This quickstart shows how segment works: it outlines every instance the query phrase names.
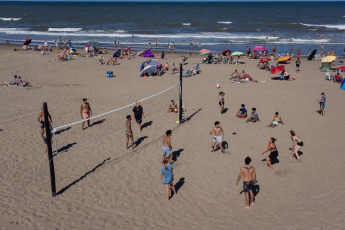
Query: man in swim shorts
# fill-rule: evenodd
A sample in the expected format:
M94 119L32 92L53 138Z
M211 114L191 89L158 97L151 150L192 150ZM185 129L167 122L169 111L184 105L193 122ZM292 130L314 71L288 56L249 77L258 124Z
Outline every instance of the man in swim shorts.
M273 128L279 125L279 123L284 124L281 118L281 115L280 117L278 112L276 112L272 122L266 127L269 127Z
M235 70L231 75L229 79L232 80L230 79L235 79L239 77L240 75L237 71L237 69L235 69Z
M91 118L92 114L92 111L90 105L87 100L88 99L84 98L80 110L81 117L84 121L82 123L82 130L84 130L84 126L85 120ZM90 120L87 120L88 126L89 128L90 126Z
M140 134L141 130L142 118L144 118L144 112L142 107L139 102L136 102L136 104L133 109L133 115L135 119L138 126L138 131Z
M320 104L320 113L323 117L325 114L325 110L324 112L325 107L325 103L326 99L325 94L323 91L321 94L321 98L319 101L318 99L318 103Z
M131 127L131 122L132 118L131 115L127 115L126 118L127 119L126 122L126 149L128 149L129 138L130 140L131 138L131 142L132 150L134 149L134 140L133 133Z
M222 143L224 139L224 132L221 126L219 121L217 121L216 120L215 125L212 129L211 128L210 135L214 135L213 137L211 153L212 151L213 153L215 145L218 143L219 146L222 152L225 153L224 148L223 149Z
M42 106L41 112L38 115L37 120L39 123L41 127L41 135L42 137L44 130L45 126L44 111ZM51 124L52 122L53 124L51 116L48 111L48 118Z
M168 164L169 162L169 165L173 157L172 151L171 140L172 131L171 130L167 130L166 132L166 136L164 137L162 143L163 141L162 154L163 152L162 162L163 162L165 158L169 158Z
M255 168L252 166L250 166L251 159L250 157L246 157L245 162L246 165L245 166L241 168L240 173L237 180L236 184L237 186L239 182L243 175L243 190L245 193L246 200L246 204L245 208L249 208L250 206L250 202L251 200L251 205L254 205L254 198L253 189L255 185L256 181L256 175ZM249 194L250 196L250 201L249 198Z

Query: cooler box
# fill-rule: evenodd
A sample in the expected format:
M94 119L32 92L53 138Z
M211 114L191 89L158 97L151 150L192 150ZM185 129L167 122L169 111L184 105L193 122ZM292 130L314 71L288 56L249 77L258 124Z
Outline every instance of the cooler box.
M107 71L107 77L113 77L113 71Z

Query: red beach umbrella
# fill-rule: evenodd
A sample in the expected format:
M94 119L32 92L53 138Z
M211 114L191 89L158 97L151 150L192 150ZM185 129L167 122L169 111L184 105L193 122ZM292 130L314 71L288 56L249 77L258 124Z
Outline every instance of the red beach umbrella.
M281 73L285 68L286 67L281 65L279 66L272 67L271 71L269 72L272 74L274 74Z
M270 61L272 59L268 58L263 58L265 59L261 59L259 62L259 63L266 62Z
M227 53L231 51L228 49L226 49L222 52L223 56L226 56Z
M131 49L131 47L127 47L125 51L127 52L127 51Z
M339 67L338 69L344 71L345 71L345 66L341 66L343 67Z

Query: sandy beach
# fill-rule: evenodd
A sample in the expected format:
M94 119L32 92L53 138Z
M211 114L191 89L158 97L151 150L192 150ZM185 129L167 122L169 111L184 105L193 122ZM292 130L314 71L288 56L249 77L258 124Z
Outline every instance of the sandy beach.
M296 73L294 63L284 65L295 81L273 81L271 73L256 68L258 60L240 59L245 63L240 65L218 64L200 64L201 73L183 80L183 99L189 120L181 125L176 124L179 115L166 113L171 99L178 100L179 87L141 103L145 112L143 132L138 133L134 123L133 128L136 145L134 151L125 149L125 116L132 113L132 107L92 120L93 125L82 132L80 124L64 129L57 134L58 148L66 151L54 157L57 190L59 194L55 197L51 196L48 160L37 120L43 102L47 102L55 127L80 120L80 107L83 98L87 98L95 115L124 106L173 86L179 82L179 76L166 73L160 77L139 78L139 65L147 59L139 56L131 60L119 60L120 65L110 66L98 64L97 58L75 56L73 60L62 62L48 62L56 58L56 54L44 55L32 50L13 52L18 46L0 45L0 82L12 80L15 74L30 82L30 87L0 87L1 104L0 123L0 162L0 229L191 229L343 229L345 224L344 211L345 200L341 193L345 188L345 184L341 178L344 163L345 91L339 89L339 84L325 80L325 72L320 72L321 60L307 61L306 57L301 60L301 71ZM166 202L164 186L160 182L161 154L162 139L167 129L173 129L172 146L177 158L173 164L177 194ZM236 180L247 156L251 157L257 172L256 203L249 210L245 209L245 198L242 192L242 181L236 187ZM212 137L209 133L215 121L220 121L228 147L224 155L220 150L210 153ZM276 144L279 152L279 163L274 164L271 172L263 160L270 154L259 155L267 146L269 137L277 138ZM289 135L291 129L304 141L300 163L289 159L292 142ZM249 123L234 117L241 104L245 104L248 112L255 106L261 122ZM261 83L251 82L240 84L228 79L234 69L243 70ZM286 124L273 128L267 128L277 110ZM320 92L325 92L327 99L324 117L318 115ZM187 59L185 70L195 67L203 58L195 53L192 59ZM226 113L219 114L218 91L224 91ZM179 54L166 53L166 59L159 62L179 63L181 59ZM115 78L106 78L107 71L114 71ZM104 55L107 60L113 53ZM221 89L215 88L218 82Z

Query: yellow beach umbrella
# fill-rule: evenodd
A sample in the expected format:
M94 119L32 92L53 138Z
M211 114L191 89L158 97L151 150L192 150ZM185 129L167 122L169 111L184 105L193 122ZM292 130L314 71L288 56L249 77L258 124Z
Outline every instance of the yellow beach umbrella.
M287 56L283 56L284 57L280 57L278 60L278 62L281 62L286 61L291 59L291 57Z
M337 57L335 56L325 56L327 57L323 58L321 62L323 63L326 62L330 62L335 61Z

